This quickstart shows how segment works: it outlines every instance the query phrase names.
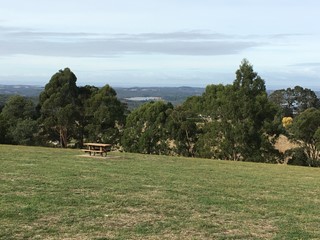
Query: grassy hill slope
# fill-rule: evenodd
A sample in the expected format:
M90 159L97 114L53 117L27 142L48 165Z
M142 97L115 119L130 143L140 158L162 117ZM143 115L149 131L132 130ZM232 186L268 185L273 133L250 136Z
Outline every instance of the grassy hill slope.
M91 158L81 156L80 150L68 150L0 145L0 239L317 239L320 235L319 223L320 219L320 187L320 169L305 168L288 166L169 157L118 153L109 153L114 158Z

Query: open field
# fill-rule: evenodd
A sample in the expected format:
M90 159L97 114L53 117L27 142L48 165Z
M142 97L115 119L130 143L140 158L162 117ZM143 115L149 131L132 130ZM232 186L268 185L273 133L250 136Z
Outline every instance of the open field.
M82 157L80 150L67 150L16 146L10 147L0 144L0 239L183 239L320 239L320 233L320 169L266 164L234 162L121 153L110 153L116 157L107 159Z

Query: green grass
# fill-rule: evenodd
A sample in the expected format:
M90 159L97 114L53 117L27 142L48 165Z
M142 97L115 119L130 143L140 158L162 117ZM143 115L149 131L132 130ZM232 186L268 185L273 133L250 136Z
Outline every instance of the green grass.
M81 151L0 145L0 239L183 239L318 239L320 235L320 169L252 163L233 162L121 153L109 153L116 158L105 159L81 157Z

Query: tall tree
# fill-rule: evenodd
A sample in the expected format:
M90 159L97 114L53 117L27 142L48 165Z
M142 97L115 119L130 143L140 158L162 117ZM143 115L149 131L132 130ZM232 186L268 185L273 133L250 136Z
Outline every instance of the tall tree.
M200 157L203 152L206 157L210 157L225 159L252 161L274 161L273 156L269 156L268 153L276 153L269 140L269 133L273 135L276 128L272 127L276 112L276 108L268 100L264 81L254 70L252 66L245 58L236 72L236 78L232 85L223 86L219 85L208 86L203 96L205 104L203 112L206 113L209 123L203 126L204 134L200 136L197 145L197 151Z
M74 132L76 128L76 122L79 117L78 106L79 106L78 99L78 89L76 85L76 81L77 79L75 75L69 68L64 68L66 69L60 71L53 75L48 84L46 84L44 91L40 95L39 103L41 116L41 122L43 125L44 132L49 136L50 140L59 140L61 147L66 147L70 137L74 136Z
M89 101L99 90L99 88L94 86L87 85L78 88L79 95L78 96L80 105L79 106L79 117L78 126L77 137L79 146L82 147L83 145L84 138L88 139L89 141L89 134L87 129L86 128L90 123L92 119L92 114L89 109L90 109Z
M164 154L168 153L168 144L169 135L165 127L168 117L169 112L167 111L173 109L172 103L165 103L161 101L156 102L152 102L146 103L141 106L133 111L129 114L126 121L126 125L122 139L122 143L125 150L131 152L135 152L151 154Z
M126 105L120 102L114 89L108 85L106 85L99 90L91 89L91 97L86 101L85 106L85 116L87 123L85 128L86 132L86 137L88 140L95 141L99 140L105 142L119 143L120 139L120 132L122 129L125 121Z

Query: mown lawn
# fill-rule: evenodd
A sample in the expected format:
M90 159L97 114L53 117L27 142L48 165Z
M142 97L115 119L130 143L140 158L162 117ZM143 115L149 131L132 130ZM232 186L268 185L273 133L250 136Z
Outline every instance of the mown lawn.
M320 169L287 166L172 157L117 153L111 153L109 159L82 157L80 150L68 150L28 147L0 145L0 239L217 239L320 239Z

